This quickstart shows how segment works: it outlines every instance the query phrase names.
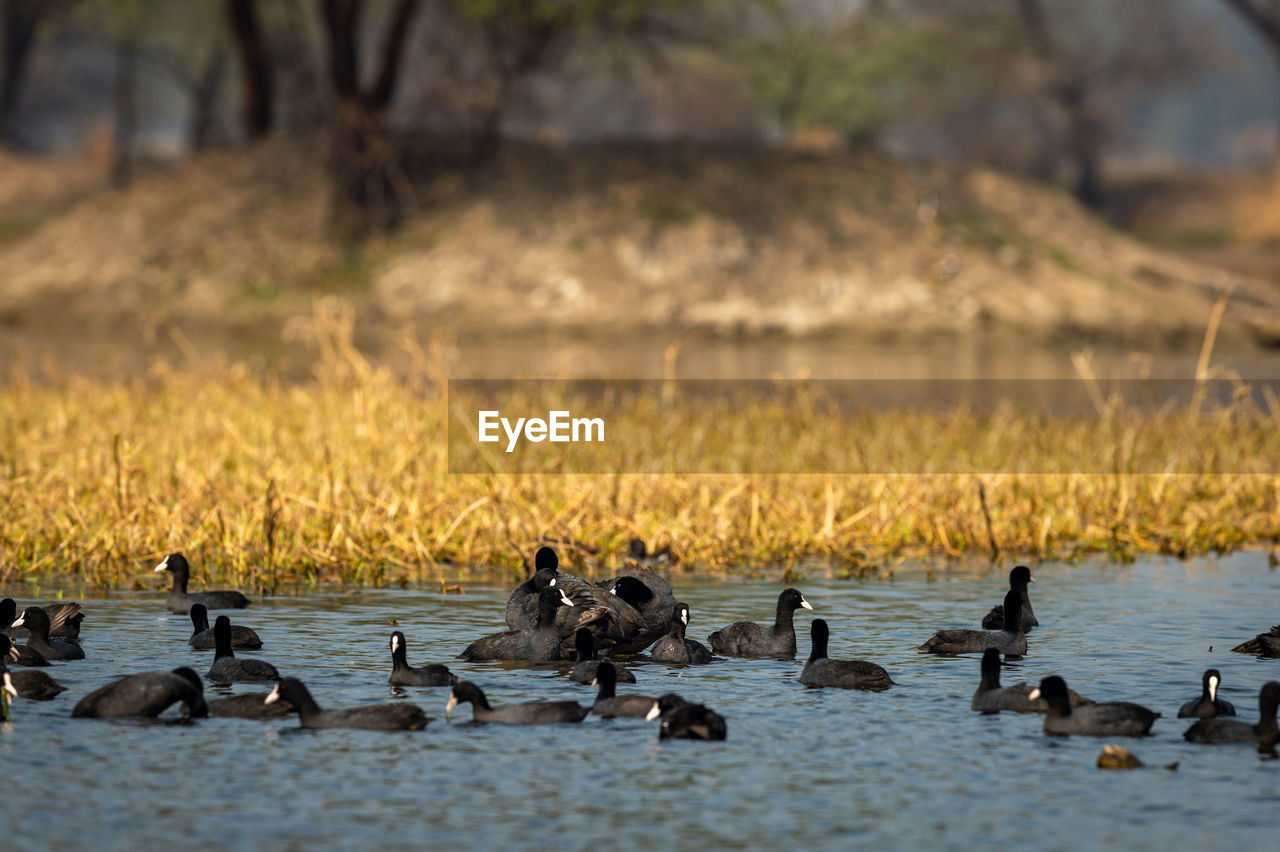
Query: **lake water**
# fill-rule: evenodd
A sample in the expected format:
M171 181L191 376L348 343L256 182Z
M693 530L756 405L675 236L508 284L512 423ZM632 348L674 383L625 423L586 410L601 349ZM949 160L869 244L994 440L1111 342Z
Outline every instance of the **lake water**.
M88 661L59 664L49 671L70 689L54 702L15 701L15 722L0 730L0 762L7 768L3 833L23 846L98 848L540 847L571 850L614 844L677 848L1009 847L1010 848L1277 848L1280 761L1266 759L1251 746L1190 746L1180 738L1189 721L1175 719L1180 704L1199 694L1203 668L1223 671L1222 695L1237 704L1241 719L1257 721L1257 690L1266 679L1280 679L1280 660L1258 660L1228 649L1280 620L1280 573L1256 552L1216 560L1043 566L1034 569L1033 604L1042 624L1031 635L1028 656L1004 670L1003 683L1057 674L1094 700L1135 700L1163 713L1148 739L1051 738L1041 734L1042 716L971 714L967 705L978 680L978 657L938 658L914 650L937 627L975 626L1004 592L1007 569L901 571L891 580L798 582L832 630L831 655L882 663L899 684L885 694L807 689L795 682L803 662L727 660L684 670L635 662L638 682L619 689L653 695L675 690L720 711L729 720L726 743L657 742L657 723L589 718L582 724L532 727L463 725L471 713L464 705L448 726L442 717L448 689L410 689L407 699L396 699L386 682L390 669L387 639L397 619L410 644L410 663L445 661L495 702L573 698L589 704L595 691L557 676L555 668L506 668L451 660L473 638L500 629L507 588L467 584L465 595L395 589L260 600L233 621L257 628L266 646L256 656L303 680L325 708L412 699L437 717L424 733L298 732L296 717L268 722L210 719L191 724L145 724L68 718L74 701L97 686L128 673L188 664L203 673L213 654L186 648L189 620L164 613L162 592L118 595L88 602L83 636ZM699 638L734 619L770 620L780 585L764 582L672 579L680 598L694 609L690 635ZM1148 765L1136 771L1098 771L1103 743L1121 741ZM807 655L809 612L798 613L800 657ZM262 691L262 686L237 684L236 691Z

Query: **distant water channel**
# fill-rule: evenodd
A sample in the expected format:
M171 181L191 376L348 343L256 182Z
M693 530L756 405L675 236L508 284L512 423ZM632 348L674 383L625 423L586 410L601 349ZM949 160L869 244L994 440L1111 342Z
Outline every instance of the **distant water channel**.
M637 683L619 688L654 695L673 690L718 709L729 721L726 743L657 742L657 724L623 719L541 727L470 726L468 706L444 723L447 689L410 689L405 697L388 688L390 620L408 635L411 663L443 661L484 688L494 703L544 698L590 700L594 690L571 683L554 668L506 668L451 659L473 638L501 628L506 588L468 585L463 596L420 590L358 591L262 600L232 620L258 629L266 647L250 653L305 681L322 706L336 708L389 700L414 700L438 718L423 733L295 732L296 721L203 720L190 725L70 720L77 698L122 674L187 664L206 671L213 653L188 650L189 620L165 613L161 593L132 593L86 601L85 662L57 664L51 671L70 691L52 702L16 701L14 722L0 730L0 762L7 769L3 834L15 847L122 849L183 848L735 848L1276 848L1280 765L1249 746L1194 746L1183 742L1177 706L1198 694L1204 667L1223 671L1223 693L1249 722L1257 719L1257 688L1280 675L1280 662L1231 653L1230 647L1280 621L1280 573L1258 552L1215 560L1038 566L1031 597L1042 625L1031 634L1029 656L1005 669L1004 684L1061 673L1073 688L1098 700L1135 700L1163 713L1148 739L1048 738L1041 733L1041 716L973 715L967 705L979 678L977 657L939 659L914 650L936 627L973 626L1004 593L1008 566L977 572L907 570L886 581L798 583L832 631L832 656L870 659L885 665L899 685L883 694L806 689L795 681L803 662L727 660L682 671L636 659ZM704 581L676 575L672 583L694 611L690 634L699 638L734 619L770 619L780 585L761 581ZM1148 765L1136 771L1100 771L1094 764L1104 742L1123 742ZM810 613L799 612L801 658L807 654Z

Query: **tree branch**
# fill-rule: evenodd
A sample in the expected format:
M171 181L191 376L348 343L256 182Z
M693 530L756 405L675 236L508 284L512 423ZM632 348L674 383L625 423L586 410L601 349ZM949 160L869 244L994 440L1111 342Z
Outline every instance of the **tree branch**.
M393 11L384 36L381 54L381 64L373 86L369 91L365 99L367 104L373 109L383 109L389 104L393 96L398 79L406 39L419 5L419 0L398 0Z

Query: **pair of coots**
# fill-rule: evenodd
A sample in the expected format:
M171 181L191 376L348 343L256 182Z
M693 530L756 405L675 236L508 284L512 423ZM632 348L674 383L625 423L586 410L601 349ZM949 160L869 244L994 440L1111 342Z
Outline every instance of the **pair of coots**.
M1262 686L1259 693L1259 722L1255 724L1230 719L1216 718L1200 718L1183 735L1188 742L1208 744L1255 743L1265 747L1274 747L1280 740L1280 729L1277 722L1277 708L1280 704L1280 682L1270 681Z
M26 608L20 616L10 624L10 628L26 628L29 634L25 648L49 661L85 660L85 653L78 643L69 639L50 636L51 620L44 607L31 606ZM27 663L36 665L40 663Z
M460 658L474 660L502 660L538 662L567 659L562 643L561 628L557 621L557 609L573 612L574 604L560 585L546 585L537 593L538 611L536 622L532 627L512 629L487 636L473 642L460 654ZM574 627L582 626L581 622L575 622Z
M971 709L975 711L990 714L1006 711L1026 713L1046 713L1050 710L1047 700L1041 696L1033 700L1030 696L1036 688L1026 683L1020 683L1004 688L1000 682L1001 661L1000 651L989 647L984 653L981 663L981 678L980 683L971 700ZM1072 708L1095 703L1068 688L1068 701Z
M74 640L79 638L81 624L85 618L80 604L72 602L60 602L41 607L48 617L50 625L49 636ZM0 603L0 635L5 635L13 639L30 637L29 628L11 626L17 618L18 611L16 602L11 598L4 598Z
M215 659L206 675L209 680L220 683L267 681L278 681L280 676L276 668L271 664L263 660L248 658L237 658L233 651L231 638L232 632L229 618L223 614L217 618L213 629L215 644Z
M590 685L594 680L601 662L597 657L595 650L595 638L588 628L579 628L575 636L576 663L568 675L571 681ZM636 682L635 675L619 663L614 663L616 681L631 683Z
M200 603L193 603L189 611L193 626L193 633L188 642L189 646L198 650L207 650L216 648L215 632L209 627L207 606ZM230 625L230 640L232 649L254 650L262 648L262 641L256 632L250 628L239 625Z
M1022 624L1022 600L1019 591L1012 589L1005 595L1003 610L1003 630L946 629L935 632L918 650L943 655L953 655L984 652L988 649L994 649L1006 655L1023 656L1027 650L1027 636Z
M11 655L11 639L6 635L0 634L0 675L6 688L12 696L35 700L50 700L67 689L44 672L28 669L10 672L7 665Z

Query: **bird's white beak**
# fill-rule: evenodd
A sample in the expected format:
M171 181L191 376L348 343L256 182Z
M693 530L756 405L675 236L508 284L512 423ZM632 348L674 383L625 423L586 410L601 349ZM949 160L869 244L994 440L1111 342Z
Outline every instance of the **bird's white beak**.
M574 605L570 598L561 589L561 600L564 605L572 607Z
M553 577L549 582L548 586L553 587L557 586L557 579Z
M279 700L279 685L273 688L272 692L267 695L264 700L264 704L269 705L274 703Z
M159 563L158 563L154 569L154 572L158 572L163 571L168 569L168 556L167 556Z
M645 721L651 721L659 717L661 712L658 704L656 701L645 717Z
M20 616L14 621L13 621L10 627L18 627L23 626L24 622L24 616Z
M1208 683L1210 701L1216 701L1216 693L1218 685L1218 678L1214 677L1210 677Z
M687 610L681 612L681 619L686 626L689 622L689 614Z
M1041 696L1041 692L1039 688L1035 687L1028 695L1028 700L1035 700Z
M1029 582L1033 583L1037 582L1034 576L1029 576Z
M445 711L446 719L450 714L456 707L458 703L457 697L451 696L446 705Z
M17 689L13 686L10 675L7 671L3 679L3 687L5 692L15 698L19 697Z
M812 611L813 607L802 597L801 602L801 606L806 609Z
M391 639L391 650L394 651L398 649L399 645L399 638L394 636Z

